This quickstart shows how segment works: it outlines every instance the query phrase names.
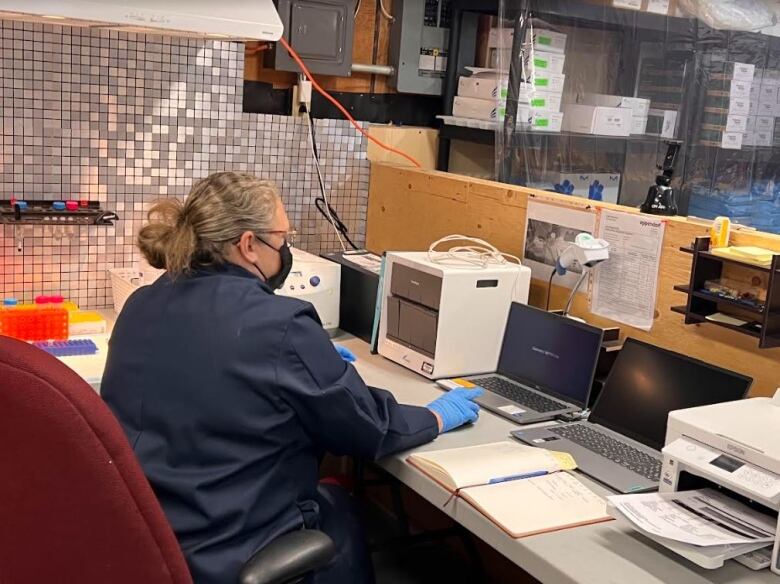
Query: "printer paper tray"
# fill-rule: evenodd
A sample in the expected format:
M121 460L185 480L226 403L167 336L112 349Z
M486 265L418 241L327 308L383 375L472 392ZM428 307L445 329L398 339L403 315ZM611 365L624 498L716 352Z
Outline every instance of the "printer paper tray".
M611 502L607 501L607 511L620 525L631 529L698 565L707 569L715 569L723 566L726 560L766 547L768 543L710 546L698 546L684 543L654 535L638 527L624 516Z

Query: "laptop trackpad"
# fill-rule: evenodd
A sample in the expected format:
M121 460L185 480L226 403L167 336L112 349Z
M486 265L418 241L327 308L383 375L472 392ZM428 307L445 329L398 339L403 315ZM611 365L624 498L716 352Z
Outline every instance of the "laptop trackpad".
M503 397L489 391L488 391L476 400L478 403L487 407L495 409L509 415L516 415L526 413L525 409Z

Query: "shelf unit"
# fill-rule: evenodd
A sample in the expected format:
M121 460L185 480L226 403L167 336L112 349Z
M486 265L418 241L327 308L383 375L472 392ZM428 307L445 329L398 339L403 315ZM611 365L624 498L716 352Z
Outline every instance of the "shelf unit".
M691 248L681 248L681 251L692 254L692 266L689 284L673 286L675 290L686 294L687 300L685 305L671 307L671 310L685 316L685 324L710 324L742 333L758 339L760 348L780 347L780 253L774 255L770 266L765 267L713 254L709 252L710 238L705 236L696 238ZM702 290L706 281L720 278L726 265L739 266L749 270L768 274L768 284L765 304L763 308L747 304L736 300L720 297ZM707 317L720 311L721 306L737 309L743 314L750 314L754 319L745 325L738 325L708 320Z
M506 146L498 168L498 180L502 182L515 182L512 178L514 153L519 149L543 147L564 140L583 150L601 151L609 155L611 171L620 172L622 181L625 175L629 156L640 152L645 156L652 145L662 143L663 139L656 136L640 136L620 137L583 134L525 131L516 127L521 45L529 13L554 26L572 25L617 31L622 35L624 48L620 56L620 68L626 71L636 71L638 42L649 39L665 42L672 35L688 38L694 38L697 24L694 19L674 17L589 3L582 0L519 0L514 4L518 7L505 15L514 23L514 45L511 50L513 56L509 65L509 86L505 121L495 131L443 123L440 128L437 168L444 171L449 170L449 153L452 140L456 140L485 145L496 145L497 132ZM474 56L477 40L478 19L480 15L498 15L498 1L452 0L452 28L450 38L448 67L444 82L443 101L444 115L451 115L453 99L457 92L458 78L467 73L466 67L475 65ZM617 92L626 95L634 95L636 80L627 77L618 79L619 87ZM685 163L685 155L683 151L677 164L680 177ZM659 156L658 148L652 148L651 159ZM684 113L678 118L678 127L682 129Z

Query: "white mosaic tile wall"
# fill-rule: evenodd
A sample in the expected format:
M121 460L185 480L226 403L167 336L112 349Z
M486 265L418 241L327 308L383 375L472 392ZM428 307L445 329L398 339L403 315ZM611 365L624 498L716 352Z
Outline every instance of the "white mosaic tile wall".
M287 117L242 113L244 44L0 21L0 199L95 199L121 216L115 227L26 227L21 254L11 225L0 228L0 294L30 301L35 295L59 293L89 309L112 305L108 267L130 267L137 259L134 237L151 202L163 196L185 196L194 180L220 170L248 171L279 184L292 222L301 234L296 244L313 253L339 248L334 233L313 205L318 191L304 120ZM324 120L317 122L317 138L331 200L359 246L364 241L369 169L366 157L366 142L346 121Z

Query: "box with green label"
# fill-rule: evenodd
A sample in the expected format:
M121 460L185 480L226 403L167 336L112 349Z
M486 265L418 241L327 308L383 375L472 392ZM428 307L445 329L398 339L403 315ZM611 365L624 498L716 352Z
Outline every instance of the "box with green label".
M534 89L526 93L519 94L519 102L528 106L533 110L547 111L554 112L560 112L562 96L560 93L542 91Z
M524 126L528 127L531 131L546 132L561 132L563 122L564 114L560 112L555 112L535 110L522 110L518 109L518 125ZM529 111L527 118L525 118L525 122L521 122L520 111Z
M564 69L565 55L561 54L536 50L533 50L524 55L524 68L526 75L532 78L536 74L562 74Z
M530 28L526 33L526 37L525 41L526 45L530 45L532 49L561 54L565 53L567 36L566 34L560 33L545 29Z

